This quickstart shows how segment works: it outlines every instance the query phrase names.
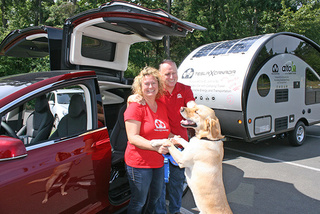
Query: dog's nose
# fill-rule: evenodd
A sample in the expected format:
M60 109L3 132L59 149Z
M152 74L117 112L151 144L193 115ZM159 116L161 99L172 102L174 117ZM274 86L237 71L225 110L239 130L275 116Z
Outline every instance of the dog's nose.
M186 107L181 107L180 110L180 112L184 112L185 108Z

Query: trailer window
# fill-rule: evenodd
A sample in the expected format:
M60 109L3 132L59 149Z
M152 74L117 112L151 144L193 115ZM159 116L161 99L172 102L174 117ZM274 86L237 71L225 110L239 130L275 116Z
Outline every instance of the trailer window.
M258 94L262 97L266 97L268 94L270 90L270 79L267 74L262 74L259 78L257 84L257 88Z
M260 67L275 55L284 54L292 54L302 59L303 60L318 73L320 74L320 65L319 61L320 55L319 47L316 48L316 45L307 40L303 40L299 38L293 36L287 35L279 35L274 37L263 46L255 59L253 64L250 69L258 72Z
M305 97L305 101L306 105L318 103L320 103L320 78L318 74L314 72L309 68L307 68L306 71L306 88L305 93L306 93Z

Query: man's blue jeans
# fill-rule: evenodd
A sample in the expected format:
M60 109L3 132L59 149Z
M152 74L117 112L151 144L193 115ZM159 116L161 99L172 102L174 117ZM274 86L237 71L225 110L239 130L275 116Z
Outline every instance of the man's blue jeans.
M127 166L127 170L129 181L131 192L131 199L129 204L127 214L139 214L143 212L152 214L155 208L156 203L161 195L162 189L164 182L164 167L158 168L136 168ZM147 200L148 197L148 202Z
M183 185L185 180L184 169L182 169L177 166L172 165L170 161L170 174L169 183L163 185L162 193L156 205L155 214L166 214L166 187L168 191L169 208L169 212L172 213L180 212L182 196L183 192Z

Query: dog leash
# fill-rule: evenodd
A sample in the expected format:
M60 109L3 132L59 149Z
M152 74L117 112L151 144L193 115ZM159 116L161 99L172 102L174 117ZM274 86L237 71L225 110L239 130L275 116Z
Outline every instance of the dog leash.
M178 166L178 165L171 155L169 153L167 154L163 154L164 158L164 177L165 183L168 183L169 182L170 174L170 165L169 167L170 163L169 165L170 161L173 165Z

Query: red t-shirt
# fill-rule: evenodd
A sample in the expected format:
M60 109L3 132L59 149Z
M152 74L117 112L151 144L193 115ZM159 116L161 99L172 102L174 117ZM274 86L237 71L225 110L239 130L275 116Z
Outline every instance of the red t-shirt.
M190 86L185 85L181 83L177 82L174 89L171 94L167 91L166 90L165 95L160 98L160 101L164 103L167 107L167 113L169 117L169 122L172 134L179 135L183 138L188 141L188 137L187 130L186 128L182 127L180 123L183 118L180 113L180 109L181 107L185 107L189 101L193 101L195 100Z
M158 108L156 114L151 110L148 105L141 105L134 102L129 105L124 114L124 121L131 120L141 121L140 133L140 137L141 136L148 140L157 139L161 139L168 138L170 131L169 122L167 114L166 107L163 103L157 101ZM127 165L132 167L139 168L161 168L164 164L164 159L162 155L155 151L141 149L135 146L128 142L127 147L125 153L125 161Z

